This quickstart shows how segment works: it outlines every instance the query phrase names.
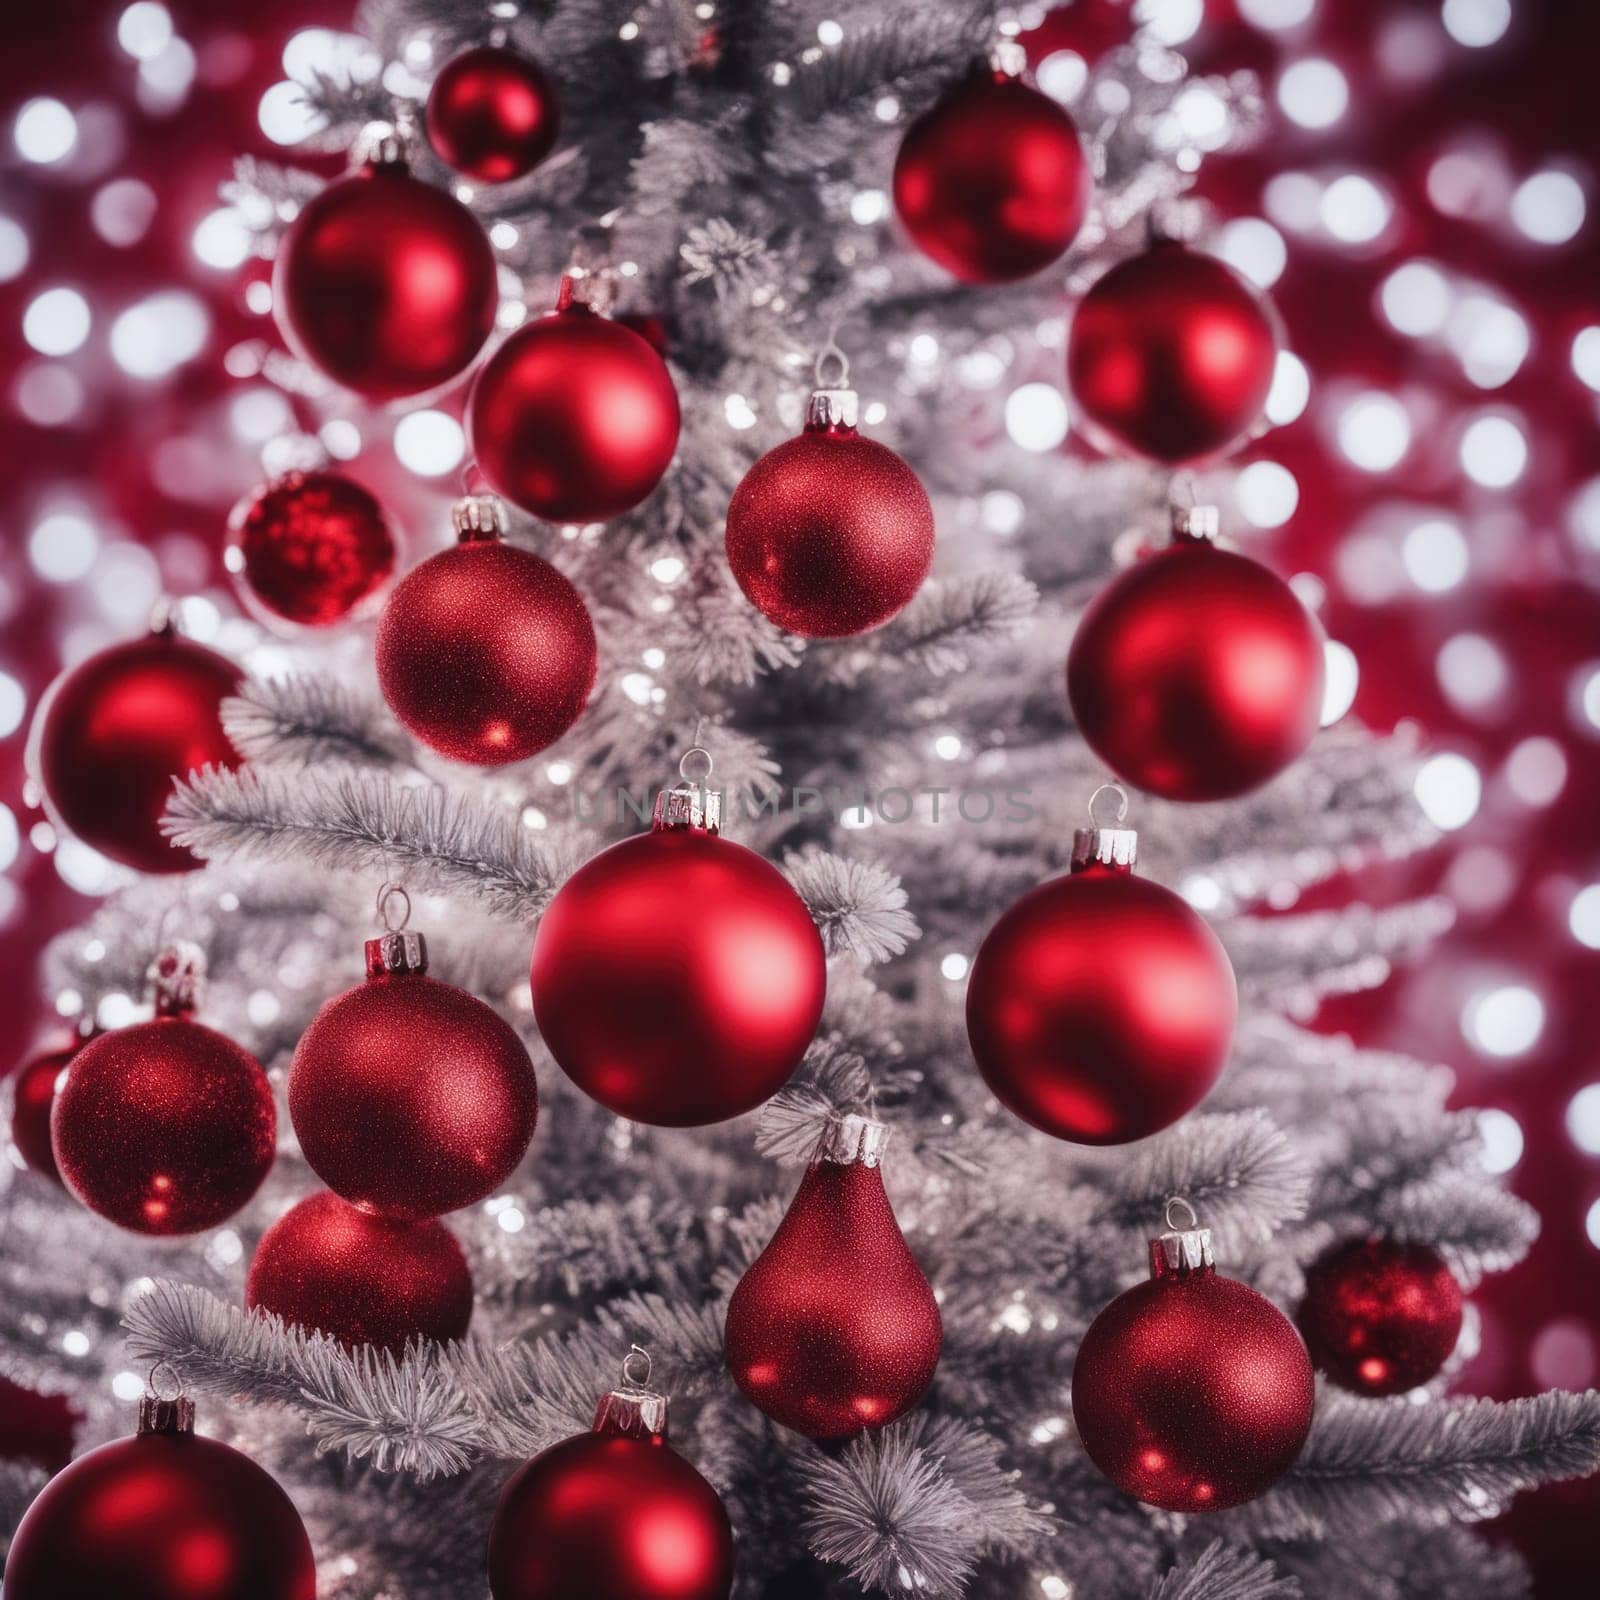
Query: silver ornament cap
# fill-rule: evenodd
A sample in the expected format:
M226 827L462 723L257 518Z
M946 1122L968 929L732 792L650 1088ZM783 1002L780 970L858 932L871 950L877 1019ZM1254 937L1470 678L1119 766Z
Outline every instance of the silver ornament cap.
M1166 1231L1149 1241L1151 1279L1183 1278L1212 1271L1215 1265L1211 1230L1198 1226L1198 1217L1192 1205L1184 1197L1176 1196L1167 1201L1165 1209Z
M652 1364L648 1351L633 1345L623 1364L623 1385L601 1397L598 1403L591 1432L623 1436L652 1442L665 1440L668 1432L670 1404L668 1396L648 1387Z

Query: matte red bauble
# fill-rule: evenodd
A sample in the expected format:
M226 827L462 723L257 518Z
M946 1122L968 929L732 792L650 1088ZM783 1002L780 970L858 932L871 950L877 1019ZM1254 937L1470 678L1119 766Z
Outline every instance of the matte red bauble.
M192 1020L199 977L199 952L182 946L163 951L155 966L156 1015L153 1020L108 1032L88 1042L73 1058L56 1096L51 1122L53 1152L63 1182L85 1206L124 1228L151 1235L188 1234L217 1225L238 1210L260 1187L275 1154L276 1114L272 1091L258 1060L226 1036Z
M983 69L946 95L908 128L894 165L893 190L896 209L914 243L924 254L958 278L971 283L1000 283L1023 278L1058 260L1077 236L1088 210L1094 182L1073 119L1057 102L1003 70Z
M892 1422L918 1402L934 1376L942 1341L942 1320L932 1288L905 1242L885 1191L879 1164L888 1129L853 1115L831 1124L775 1235L744 1275L729 1302L725 1330L726 1360L734 1379L748 1399L778 1424L818 1440L842 1440Z
M1074 1419L1083 1446L1100 1471L1123 1491L1152 1506L1183 1513L1213 1512L1256 1498L1291 1468L1305 1443L1313 1415L1314 1383L1310 1359L1291 1322L1251 1287L1215 1272L1209 1229L1167 1232L1151 1243L1151 1278L1118 1296L1098 1314L1083 1338L1073 1370L1071 1396Z
M465 1207L491 1194L517 1166L532 1140L537 1112L536 1081L527 1051L512 1027L472 994L427 976L426 945L419 934L394 932L366 943L367 981L324 1003L302 1036L293 1057L287 1093L291 1119L308 1164L335 1193L367 1212L403 1220L422 1220Z
M448 192L412 177L400 161L372 162L327 186L302 208L280 242L273 277L273 309L282 333L295 352L334 381L376 402L434 390L464 372L492 331L499 296L496 264L488 237L474 216Z
M581 1089L617 1115L659 1126L698 1126L726 1120L761 1105L787 1081L814 1035L823 1005L827 972L821 938L803 902L780 872L754 852L719 836L720 795L705 795L705 806L683 789L658 796L653 831L615 844L585 864L563 884L540 921L532 952L531 983L536 1022L555 1061Z
M497 491L526 511L552 522L583 523L607 520L635 507L653 492L671 462L680 433L679 401L671 376L657 351L638 333L572 299L570 284L563 286L563 308L517 329L480 370L468 406L472 446L480 471Z
M238 504L230 518L225 563L248 603L271 617L306 626L327 626L347 618L384 583L394 567L395 547L385 514L374 496L347 477L332 471L296 471L285 475Z
M1210 802L1247 793L1279 774L1303 753L1318 730L1324 693L1325 655L1322 629L1288 585L1268 568L1241 554L1214 547L1215 509L1204 507L1178 513L1174 543L1140 560L1113 579L1084 612L1069 650L1065 680L1073 713L1088 744L1119 777L1166 799Z
M246 1306L272 1313L305 1330L329 1335L347 1346L373 1344L399 1354L410 1341L452 1341L466 1334L473 1307L472 1281L466 1258L451 1232L439 1221L405 1222L370 1216L326 1191L301 1200L263 1234L251 1262L246 1287Z
M482 46L466 50L450 60L435 79L427 101L426 122L428 140L441 160L461 175L485 184L503 183L530 173L553 149L559 132L560 110L554 83L536 62L504 47Z
M86 1031L69 1046L34 1057L19 1067L14 1077L11 1129L13 1143L29 1169L60 1182L52 1144L50 1127L57 1080L84 1044L95 1035L95 1031Z
M493 1600L728 1600L734 1575L733 1537L727 1514L715 1489L666 1442L667 1406L665 1396L629 1386L602 1399L591 1433L574 1436L534 1457L507 1481L494 1516L488 1544L488 1577Z
M856 432L857 395L848 389L822 389L812 394L805 432L764 454L743 478L729 505L725 545L733 574L750 601L777 626L806 637L831 638L860 634L889 620L915 596L930 568L934 543L934 517L929 499L915 473L893 450Z
M382 695L400 722L424 744L453 760L499 766L523 760L548 746L571 727L586 706L598 668L593 624L579 592L552 564L530 551L504 542L500 509L490 497L459 502L455 513L459 542L421 563L396 586L385 607L374 641Z
M1364 1395L1384 1396L1404 1393L1436 1378L1456 1347L1462 1324L1462 1289L1439 1254L1429 1246L1369 1237L1346 1242L1329 1249L1309 1268L1298 1321L1315 1365L1341 1386Z
M1274 375L1279 339L1274 317L1258 293L1224 262L1171 241L1158 241L1141 254L1114 266L1086 292L1073 317L1068 337L1067 368L1070 387L1080 409L1121 447L1158 461L1175 464L1213 455L1238 442L1260 418Z
M30 741L30 764L43 789L51 813L71 833L110 859L148 873L186 872L200 865L195 855L165 839L159 824L176 780L208 764L231 768L240 760L222 725L221 702L237 692L243 674L231 661L163 626L145 637L100 651L56 681L41 704Z
M1210 927L1179 895L1132 872L1136 836L1131 830L1091 828L1076 833L1070 874L1048 881L1008 908L985 938L971 969L966 1024L977 1065L991 1090L1016 1115L1055 1137L1092 1145L1119 1144L1146 1137L1180 1119L1210 1091L1226 1060L1237 1012L1236 984L1228 957Z
M266 1472L238 1450L194 1433L191 1402L145 1400L136 1436L106 1444L78 1458L50 1480L26 1512L11 1543L5 1566L5 1600L316 1600L316 1571L309 1538L288 1496Z

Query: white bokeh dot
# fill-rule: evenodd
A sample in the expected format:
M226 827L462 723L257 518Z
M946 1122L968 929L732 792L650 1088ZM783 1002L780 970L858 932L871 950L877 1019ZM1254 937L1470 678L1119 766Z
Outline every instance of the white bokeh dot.
M1205 0L1138 0L1136 15L1148 34L1164 44L1173 45L1181 44L1193 36L1205 17Z
M1568 775L1568 761L1562 746L1549 736L1537 735L1522 739L1511 751L1506 761L1505 774L1507 783L1518 800L1527 806L1540 807L1551 805L1562 794Z
M397 423L394 435L394 451L401 464L419 476L436 477L447 474L460 464L465 455L466 443L460 424L448 414L434 410L423 410L407 414Z
M1276 528L1287 522L1296 510L1299 500L1299 486L1293 474L1278 462L1265 460L1252 463L1239 471L1234 484L1234 496L1241 514L1255 527Z
M1448 832L1463 827L1475 816L1481 799L1482 781L1476 766L1464 756L1454 752L1443 752L1430 758L1419 768L1414 781L1414 794L1423 812L1434 825Z
M0 215L0 283L13 281L25 271L30 258L30 247L27 234L20 224L8 216Z
M18 111L13 126L13 137L17 149L24 159L37 164L54 164L71 155L78 142L77 121L70 109L58 99L45 96L28 100Z
M1004 413L1006 431L1017 445L1032 452L1046 452L1057 448L1066 437L1069 426L1069 412L1064 398L1054 386L1040 382L1021 385L1006 398Z
M1576 333L1571 346L1571 364L1574 372L1585 385L1596 392L1600 392L1600 326L1590 325Z
M1526 437L1514 421L1502 415L1486 415L1475 419L1464 432L1460 443L1459 456L1463 469L1473 481L1485 487L1504 488L1514 484L1522 475L1527 465L1528 449Z
M1590 1241L1596 1248L1600 1250L1600 1199L1596 1199L1588 1208L1585 1217L1585 1226L1587 1235Z
M1518 186L1512 198L1511 213L1513 222L1525 236L1537 243L1553 246L1563 244L1575 237L1582 228L1586 217L1586 200L1582 186L1570 173L1552 169L1532 174Z
M1522 1126L1510 1113L1498 1108L1486 1108L1479 1111L1477 1121L1483 1148L1482 1164L1489 1173L1497 1175L1508 1173L1518 1165L1526 1146Z
M320 129L323 121L308 100L304 89L297 83L286 80L272 85L262 95L258 109L258 121L262 130L273 142L284 145L298 144Z
M1410 422L1405 409L1395 397L1383 391L1371 390L1358 395L1345 407L1338 420L1338 440L1341 451L1354 465L1368 472L1385 472L1397 466L1409 449L1411 437Z
M1216 247L1218 255L1260 288L1270 288L1281 276L1287 264L1287 248L1282 235L1271 223L1257 217L1242 217L1229 222L1220 232Z
M92 324L89 304L82 294L69 287L57 286L44 290L28 303L23 316L23 334L29 345L43 355L62 356L78 350L88 338Z
M1436 674L1443 692L1452 703L1462 710L1480 710L1495 704L1503 694L1509 681L1509 669L1503 653L1490 639L1478 633L1462 633L1452 637L1441 646L1436 661Z
M124 10L118 21L117 32L118 42L127 54L138 60L145 61L159 57L174 38L172 18L166 7L152 0L138 0Z
M0 672L0 738L8 737L20 727L26 711L27 699L24 687L16 678L5 672Z
M1574 896L1568 908L1568 926L1573 937L1586 948L1600 950L1600 883L1592 883L1583 887Z
M240 211L230 206L210 212L196 227L192 239L192 247L196 256L203 264L221 270L235 269L250 257L253 247L253 236Z
M1574 1144L1586 1154L1600 1155L1600 1083L1591 1083L1575 1093L1569 1101L1565 1115L1565 1126Z
M1523 984L1507 984L1471 997L1462 1014L1463 1032L1468 1041L1483 1054L1503 1060L1525 1054L1535 1046L1543 1030L1545 1018L1544 1003L1535 990Z
M155 216L159 202L153 189L139 179L120 178L107 183L96 192L90 207L91 220L97 232L108 243L119 248L129 248L143 238Z
M1393 203L1383 188L1365 175L1351 172L1340 176L1324 189L1320 204L1321 220L1328 233L1342 242L1354 244L1369 243L1379 238L1387 228L1393 213Z
M1310 397L1310 378L1308 369L1300 359L1290 351L1280 351L1276 361L1273 379L1265 405L1265 413L1269 421L1280 426L1293 422L1303 414Z
M1287 67L1279 79L1277 97L1281 108L1292 121L1307 129L1323 129L1331 126L1343 116L1349 104L1349 87L1344 75L1336 65L1324 58L1313 57L1296 61Z
M1359 684L1359 665L1354 652L1343 642L1329 639L1324 644L1325 677L1323 701L1319 716L1319 726L1328 727L1339 721L1352 708Z
M1451 38L1461 45L1476 48L1488 47L1498 41L1508 29L1512 14L1510 0L1443 0L1441 19Z
M1385 278L1379 290L1380 307L1385 317L1397 331L1415 337L1423 337L1440 332L1444 327L1452 306L1452 291L1449 281L1437 266L1426 260L1413 260L1398 267Z
M147 297L122 312L113 323L110 342L113 358L129 376L151 380L166 377L200 354L210 337L210 320L206 308L196 296L184 290L164 290Z
M1469 548L1458 526L1445 518L1431 518L1417 524L1407 532L1401 546L1402 560L1407 574L1416 587L1426 593L1443 593L1459 585L1466 578L1469 568Z
M1260 28L1276 31L1293 29L1308 21L1314 12L1316 0L1237 0L1239 11L1244 20Z
M93 567L100 542L94 526L81 512L61 510L46 515L31 530L28 547L30 562L36 572L48 581L59 583L72 583L84 577Z

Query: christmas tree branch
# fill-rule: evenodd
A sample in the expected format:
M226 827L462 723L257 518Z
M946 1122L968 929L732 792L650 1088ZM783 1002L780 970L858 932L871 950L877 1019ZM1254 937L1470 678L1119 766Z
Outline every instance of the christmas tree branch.
M1298 1582L1277 1572L1271 1563L1252 1552L1214 1540L1196 1555L1181 1559L1146 1590L1146 1600L1299 1600L1303 1592Z
M883 867L857 859L847 859L814 848L784 856L783 869L817 923L828 955L847 954L863 962L881 962L902 954L919 933L915 918L907 909L907 895L898 877Z
M297 763L305 767L333 760L368 766L411 766L416 752L378 700L354 690L335 677L298 676L247 683L239 696L223 702L224 727L242 756L251 761Z

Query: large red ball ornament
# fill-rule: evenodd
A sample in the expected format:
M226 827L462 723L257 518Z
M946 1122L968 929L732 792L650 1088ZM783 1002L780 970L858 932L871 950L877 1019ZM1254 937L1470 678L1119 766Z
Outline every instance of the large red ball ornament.
M450 193L412 177L400 161L378 161L330 184L302 208L280 242L273 277L273 307L280 329L293 351L336 382L374 401L386 401L435 389L463 373L492 331L498 303L497 270L491 246L480 223Z
M405 1222L370 1216L326 1191L303 1199L269 1228L256 1247L246 1283L246 1306L272 1313L305 1330L327 1334L347 1346L372 1344L399 1354L411 1341L455 1341L466 1334L473 1307L473 1285L466 1258L451 1232L439 1221Z
M1073 317L1068 337L1067 368L1071 392L1087 417L1122 448L1173 465L1213 455L1236 443L1259 418L1273 380L1278 348L1276 319L1258 293L1224 262L1172 241L1158 241L1143 253L1113 267L1086 292Z
M41 703L30 741L30 763L53 815L75 836L112 860L148 873L186 872L199 865L198 857L167 840L159 826L176 780L205 765L233 768L240 758L222 726L221 702L237 693L243 674L230 660L181 636L168 624L143 638L103 650L58 679Z
M504 542L498 503L482 497L463 501L455 508L459 543L423 561L396 586L385 607L374 641L382 695L400 722L424 744L453 760L499 766L524 759L547 747L569 729L586 706L597 672L597 646L592 622L579 592L555 567L533 552Z
M908 128L894 166L893 191L896 210L917 248L956 277L971 284L1008 282L1028 276L1058 259L1077 236L1087 213L1094 183L1073 118L1056 102L1008 71L984 69L950 92Z
M426 122L428 140L439 158L459 174L485 184L503 183L529 174L553 149L559 133L560 107L554 84L537 62L504 47L482 46L463 51L448 62L435 79L427 101Z
M1381 1396L1400 1394L1436 1378L1456 1347L1462 1324L1462 1289L1439 1254L1428 1246L1367 1237L1332 1247L1309 1268L1298 1320L1315 1365L1341 1386L1364 1395Z
M933 1290L905 1242L885 1190L879 1164L888 1129L857 1116L831 1124L775 1235L743 1276L729 1303L724 1336L728 1368L745 1396L775 1422L818 1440L842 1440L892 1422L916 1404L933 1378L942 1345L942 1321Z
M420 935L395 931L366 943L367 981L324 1003L302 1036L293 1055L288 1088L290 1116L307 1162L327 1186L352 1204L380 1216L416 1222L468 1206L492 1193L517 1166L532 1140L537 1110L536 1081L527 1051L512 1027L473 995L426 975L426 947Z
M826 980L823 943L804 903L779 871L755 853L718 835L718 813L708 813L683 789L661 794L652 831L611 846L571 875L540 920L533 948L531 980L535 1019L554 1060L583 1091L619 1116L658 1126L699 1126L729 1119L763 1104L789 1078L813 1036L822 1011Z
M1180 896L1131 872L1136 836L1130 829L1082 829L1076 835L1070 874L1047 881L1010 907L985 937L971 969L966 1024L977 1065L991 1090L1016 1115L1055 1137L1092 1145L1120 1144L1146 1137L1180 1119L1210 1091L1226 1061L1236 1017L1237 993L1231 964L1214 932Z
M638 333L572 299L570 283L563 288L563 308L517 329L479 371L468 408L472 446L480 471L497 491L526 511L552 522L583 523L607 520L630 510L653 492L671 461L679 439L679 400L669 371L654 347Z
M1172 1231L1151 1242L1151 1278L1115 1298L1091 1323L1077 1354L1070 1385L1073 1415L1083 1446L1100 1471L1123 1491L1152 1506L1183 1513L1216 1511L1248 1501L1265 1491L1294 1464L1307 1437L1313 1414L1314 1380L1307 1352L1289 1319L1253 1289L1214 1271L1209 1230Z

